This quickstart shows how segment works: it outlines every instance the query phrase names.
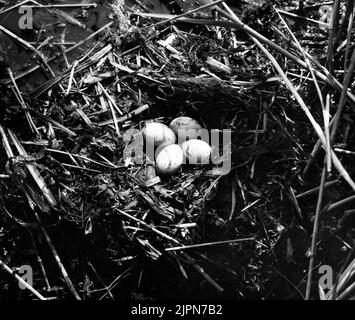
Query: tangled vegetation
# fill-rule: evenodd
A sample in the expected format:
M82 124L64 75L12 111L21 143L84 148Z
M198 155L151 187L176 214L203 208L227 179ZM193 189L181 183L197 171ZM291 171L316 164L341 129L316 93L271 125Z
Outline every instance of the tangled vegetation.
M188 7L184 1L130 1L116 0L62 7L54 6L34 10L34 30L18 30L10 22L20 14L5 1L0 16L0 255L0 299L83 299L87 300L124 299L152 300L185 298L238 299L350 299L354 294L355 182L354 77L355 58L353 25L354 1L230 1L211 3L206 0ZM218 170L218 165L184 165L178 174L166 177L157 174L151 161L142 153L142 163L135 162L143 136L129 134L131 129L141 130L147 122L155 121L169 124L172 119L182 115L192 117L209 130L231 131L231 145L221 145L218 156L231 157L231 167L228 173ZM19 289L18 280L22 266L32 266L33 282L24 290ZM321 287L319 269L328 265L335 275L331 283ZM92 9L107 15L93 20Z

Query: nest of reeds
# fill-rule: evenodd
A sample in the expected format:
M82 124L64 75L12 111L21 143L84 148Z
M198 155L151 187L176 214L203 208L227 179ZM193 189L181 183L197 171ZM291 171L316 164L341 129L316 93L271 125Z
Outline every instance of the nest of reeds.
M354 60L351 55L353 36L352 28L346 33L343 28L352 18L348 14L350 4L333 8L342 19L335 34L322 29L328 21L317 6L276 10L273 1L262 1L243 10L218 2L218 7L205 6L178 11L170 6L172 14L152 12L143 4L126 8L123 1L116 1L111 12L113 19L77 44L63 48L53 55L50 41L38 47L2 28L7 37L25 47L32 66L13 72L10 60L3 64L1 84L0 133L2 141L0 156L0 263L7 268L28 265L34 270L34 278L29 291L20 290L10 276L0 279L0 297L29 299L40 298L113 299L200 298L298 298L347 296L351 291L353 234L354 222L352 204L354 188L351 146L355 139L353 106L355 99L352 93ZM142 130L146 122L155 121L169 124L172 119L182 115L192 117L208 130L231 131L230 171L219 172L214 165L201 166L187 165L176 175L161 177L154 172L154 165L142 154L142 162L138 164L123 155L142 137L126 135L132 129ZM329 265L340 275L334 285L318 292L316 266ZM308 34L330 40L335 55L324 57L325 45L309 41ZM48 78L36 78L34 72L40 73ZM345 72L337 72L344 66Z

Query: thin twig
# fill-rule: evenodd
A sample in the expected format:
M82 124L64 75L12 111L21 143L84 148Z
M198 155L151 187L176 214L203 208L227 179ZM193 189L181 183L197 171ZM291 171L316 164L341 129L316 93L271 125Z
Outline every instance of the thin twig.
M48 187L45 181L38 170L36 166L30 163L26 163L26 166L33 178L49 204L53 207L57 207L57 201L52 192ZM28 155L26 151L20 143L14 133L9 129L8 128L8 132L13 144L14 144L19 154L24 157L27 157Z
M318 187L311 189L296 196L297 200L298 199L305 197L306 197L315 193L318 192L320 187L318 185ZM329 187L334 186L340 183L340 181L338 180L334 180L325 183L324 188L325 189Z
M332 129L330 138L332 143L334 140L339 123L342 112L346 102L346 94L350 85L353 74L353 73L355 66L355 49L354 49L351 57L351 61L344 80L343 89L342 89L340 98L337 110L333 118L334 119L334 123Z
M39 254L36 242L35 241L33 232L30 228L29 231L33 247L34 250L36 254L38 264L39 264L44 280L48 291L52 289L51 288L44 265L41 257Z
M315 216L314 221L312 237L312 241L310 255L307 284L305 300L309 300L310 298L312 281L313 269L316 253L317 236L319 224L321 208L322 206L324 187L326 176L326 163L327 159L325 157L322 173L320 185L318 198Z
M335 203L334 203L327 208L327 212L331 211L346 204L355 200L355 195L348 197L339 201Z
M336 32L338 24L338 20L340 5L340 0L334 0L332 13L331 20L329 26L328 50L327 61L327 63L329 67L329 72L334 75L334 63L333 59L334 49L334 35Z
M296 20L298 19L313 23L317 24L318 26L328 28L329 26L328 24L318 20L311 19L306 17L300 16L296 14L285 11L284 10L276 9L277 11L278 12L290 18L292 18Z
M41 4L36 1L32 0L26 0L24 1L19 3L13 6L6 9L0 10L0 15L4 14L17 8L25 5L25 4L30 2L36 4L37 6L41 6Z
M213 242L196 244L192 245L188 245L176 247L166 248L165 251L176 251L180 250L193 249L202 247L206 247L218 245L235 243L239 242L248 241L254 241L255 239L254 237L250 237L248 238L237 239L231 240L219 241Z
M32 132L36 133L37 137L41 136L35 124L34 123L32 118L28 110L27 111L27 106L17 85L16 80L15 80L11 69L9 68L7 68L8 74L10 78L16 92L16 97L25 113L26 118L32 131Z
M345 74L347 69L348 61L349 54L351 41L352 29L354 21L354 0L351 0L348 4L347 11L348 9L350 13L349 20L347 30L347 35L345 52L344 61L344 74ZM350 5L350 9L349 7Z
M42 221L34 209L33 211L34 215L43 234L45 238L59 268L70 291L74 296L77 300L81 300L81 299L74 286L63 264L62 263L57 251L48 233L44 227Z
M9 267L1 260L0 261L0 267L3 267L6 272L7 270L7 272L18 280L21 285L25 287L33 293L38 299L43 300L48 300L36 290L28 283L19 276Z
M101 285L102 285L107 292L107 293L110 297L113 301L114 300L114 296L112 295L111 290L110 288L106 286L105 282L103 280L97 272L95 268L94 267L91 262L88 262L89 267L91 268Z

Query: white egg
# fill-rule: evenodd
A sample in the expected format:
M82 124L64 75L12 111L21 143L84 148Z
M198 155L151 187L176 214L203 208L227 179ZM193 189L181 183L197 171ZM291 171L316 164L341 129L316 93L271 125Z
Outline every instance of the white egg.
M183 152L180 146L175 144L171 144L160 150L157 150L156 155L155 164L156 162L156 169L158 173L166 175L175 173L175 172L179 170L183 162L184 158Z
M185 138L192 139L196 139L198 135L199 130L203 129L202 128L200 124L195 120L189 117L183 116L181 117L175 118L170 124L169 126L178 137L183 139L183 141L188 140Z
M169 127L164 124L156 122L150 122L152 123L147 123L144 129L143 130L143 135L148 145L158 146L163 143L170 144L174 144L176 141L176 137L174 133Z
M189 164L208 164L209 162L212 150L209 144L201 140L196 139L192 139L182 143L181 148L182 148L185 159L187 160Z
M171 145L173 144L169 141L166 141L164 142L157 147L156 146L155 153L155 159L161 151L166 147L170 145Z

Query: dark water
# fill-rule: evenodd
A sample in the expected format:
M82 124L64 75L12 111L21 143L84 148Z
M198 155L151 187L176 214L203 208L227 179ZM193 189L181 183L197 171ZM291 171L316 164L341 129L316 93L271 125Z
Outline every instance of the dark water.
M5 28L17 36L26 41L37 49L44 42L49 40L49 44L42 47L40 51L47 60L62 51L82 40L109 22L110 6L110 1L98 1L88 0L84 1L72 0L58 0L56 1L40 1L41 4L82 4L99 3L97 7L93 8L62 8L58 11L44 8L37 8L33 9L33 29L21 29L20 23L23 14L18 7L6 13L0 14L0 24ZM33 51L26 49L17 40L12 37L0 32L0 63L9 65L15 76L18 76L35 66L38 57ZM48 78L40 69L38 72L31 73L27 76L21 78L21 83L23 90L32 90ZM92 40L66 56L69 64L92 45ZM63 57L50 64L56 75L68 66L66 61ZM7 1L7 5L4 6L5 9L15 5L15 1ZM63 45L60 44L64 41Z

